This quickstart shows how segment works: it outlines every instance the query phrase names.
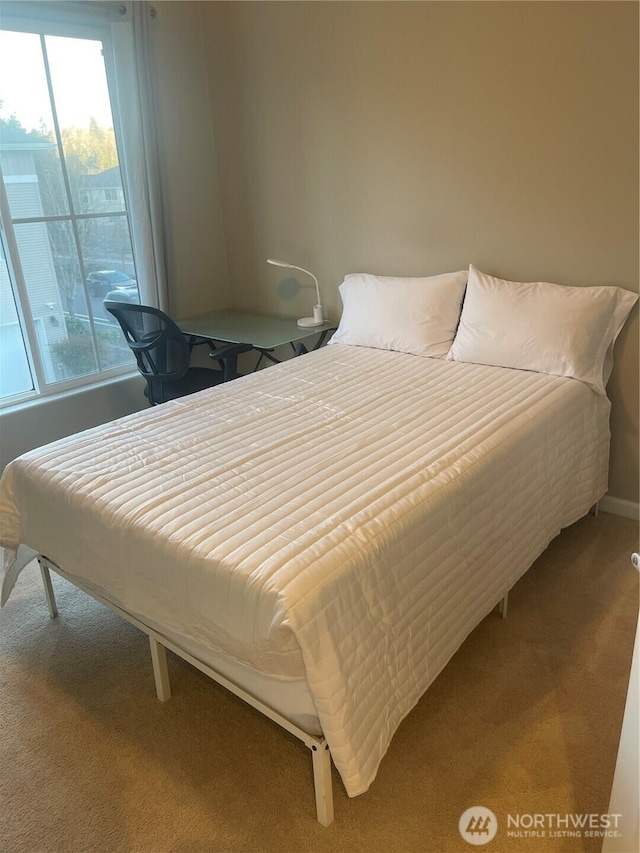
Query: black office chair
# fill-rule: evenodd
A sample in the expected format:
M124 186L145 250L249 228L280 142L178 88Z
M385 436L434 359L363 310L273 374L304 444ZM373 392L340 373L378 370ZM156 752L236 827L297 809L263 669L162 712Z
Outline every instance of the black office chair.
M220 370L201 367L190 367L191 349L196 342L194 338L188 339L173 320L160 310L149 306L105 300L103 305L117 320L136 359L139 371L148 383L144 392L152 406L200 391L236 377L237 354L251 348L244 345L230 345L216 348L211 345L211 356L219 362Z

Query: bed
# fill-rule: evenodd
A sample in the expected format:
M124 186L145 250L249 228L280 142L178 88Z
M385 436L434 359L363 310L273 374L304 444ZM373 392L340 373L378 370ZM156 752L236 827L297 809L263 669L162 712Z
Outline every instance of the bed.
M52 615L56 612L47 571L53 569L133 622L149 635L158 697L170 697L165 650L172 649L302 739L312 751L318 820L326 825L333 819L330 761L334 763L350 797L369 788L396 729L473 629L505 598L511 588L561 529L582 517L607 491L610 404L603 390L614 340L637 296L617 288L569 288L608 291L609 318L599 365L588 359L589 378L479 361L482 352L469 350L475 327L472 286L481 274L472 269L454 278L390 279L357 276L343 286L344 317L330 346L226 384L111 422L28 453L8 465L0 484L5 604L24 561L20 552L39 554ZM438 323L414 329L415 304L397 320L398 292L409 280L418 294L439 290L427 307ZM383 342L390 323L403 333ZM362 292L371 310L363 312Z

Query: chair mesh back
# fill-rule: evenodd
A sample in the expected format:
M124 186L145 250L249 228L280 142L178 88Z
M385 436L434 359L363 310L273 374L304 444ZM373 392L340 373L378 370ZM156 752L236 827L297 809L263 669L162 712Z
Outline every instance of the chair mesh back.
M152 387L156 384L178 380L186 375L190 359L190 348L184 335L176 324L163 312L153 307L110 301L104 301L105 308L116 318L122 329L128 344L135 356L140 373L145 377Z

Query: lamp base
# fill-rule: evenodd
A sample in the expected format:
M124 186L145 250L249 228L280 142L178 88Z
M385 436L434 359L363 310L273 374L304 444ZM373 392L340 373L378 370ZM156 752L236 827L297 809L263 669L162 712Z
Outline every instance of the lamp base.
M314 327L322 325L324 322L323 309L322 305L319 303L313 307L313 317L302 318L297 321L297 325L304 328L309 327Z

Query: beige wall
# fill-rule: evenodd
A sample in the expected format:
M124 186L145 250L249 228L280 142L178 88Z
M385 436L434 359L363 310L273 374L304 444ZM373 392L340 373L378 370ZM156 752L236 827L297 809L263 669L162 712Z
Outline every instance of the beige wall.
M266 266L265 259L274 255L311 268L319 277L332 317L339 317L338 286L346 272L362 271L401 275L430 274L474 265L487 272L519 280L547 280L569 285L613 284L638 290L638 5L633 3L337 2L213 2L197 4L206 26L206 50L232 304L290 314L309 313L311 290L285 301L277 291L283 272ZM638 307L617 345L617 363L609 388L614 404L610 494L622 499L638 501Z

